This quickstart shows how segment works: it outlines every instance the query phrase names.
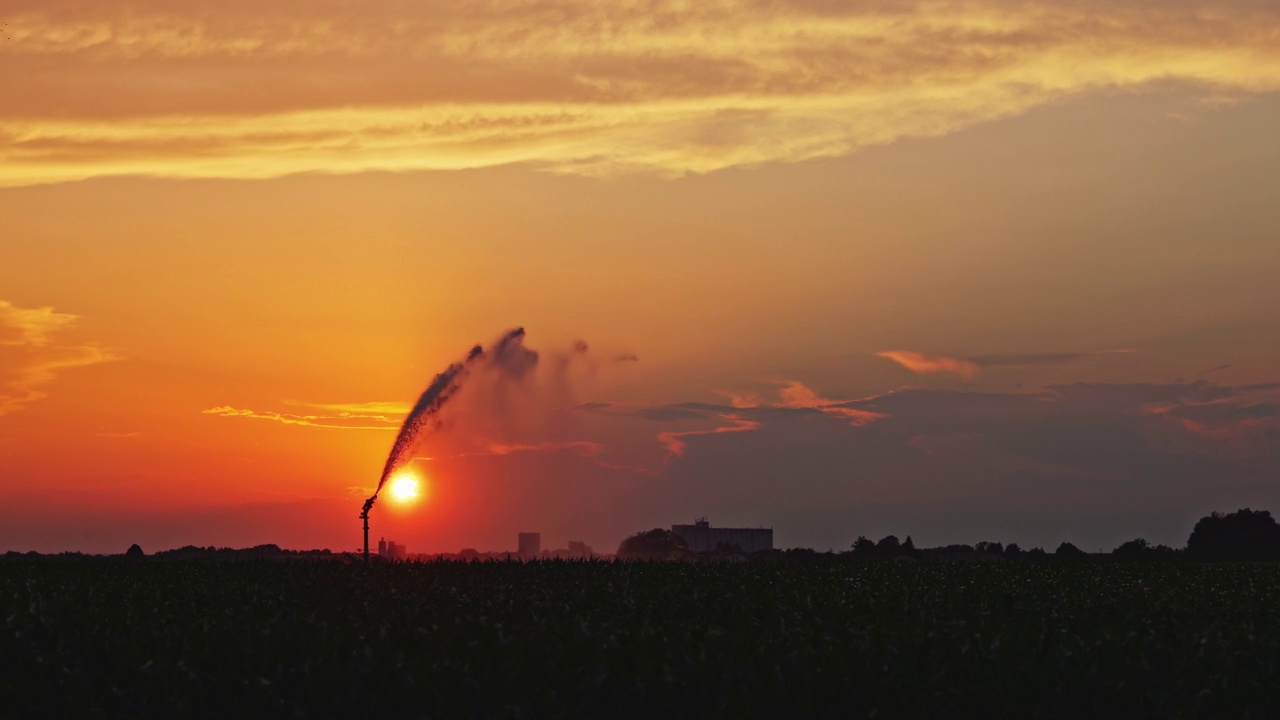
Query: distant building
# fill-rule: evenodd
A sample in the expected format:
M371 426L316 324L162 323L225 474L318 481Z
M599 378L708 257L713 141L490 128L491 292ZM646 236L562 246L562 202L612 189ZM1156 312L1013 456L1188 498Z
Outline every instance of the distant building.
M541 554L541 546L540 533L532 532L522 532L518 534L518 554L523 559L535 559Z
M747 553L773 549L773 528L714 528L710 526L708 520L704 517L697 519L693 525L672 525L672 532L685 540L690 551L695 553L710 552L721 546L736 546Z
M378 556L383 559L390 560L404 559L407 555L407 549L404 545L384 539L380 539L378 546Z

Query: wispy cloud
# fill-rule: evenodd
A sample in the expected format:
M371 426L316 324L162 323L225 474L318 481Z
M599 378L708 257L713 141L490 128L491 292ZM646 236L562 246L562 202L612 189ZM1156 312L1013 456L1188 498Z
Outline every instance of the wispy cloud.
M982 369L998 367L1021 367L1058 365L1076 362L1086 358L1097 356L1136 353L1133 349L1122 348L1079 352L1023 353L1001 353L961 358L938 355L930 355L913 351L898 350L879 352L877 356L891 360L908 370L918 374L935 374L940 373L953 374L965 380L973 379Z
M411 404L396 401L345 403L328 404L304 402L289 400L284 404L334 412L347 417L373 417L384 418L388 416L404 417L411 409Z
M0 44L0 56L9 72L0 130L0 186L126 174L196 177L268 177L297 172L471 168L529 162L554 171L599 174L641 170L669 174L841 155L907 137L937 136L1095 90L1138 89L1156 82L1181 81L1217 104L1280 88L1280 11L1271 3L1231 0L1024 3L1013 0L861 2L727 0L692 4L678 0L636 3L589 0L387 3L360 6L281 0L265 11L260 3L145 0L126 4L44 0L11 17L12 41Z
M657 437L662 446L666 448L670 457L679 457L683 455L687 447L685 438L701 436L754 431L762 427L759 422L732 415L724 415L723 419L731 422L733 424L706 430L678 431L668 431L659 433Z
M758 393L751 392L717 391L728 399L734 408L743 409L772 408L817 410L847 419L853 426L860 427L887 416L881 413L849 406L850 401L825 398L799 380L789 379L780 379L771 381L778 387L778 401L770 402Z
M21 308L7 301L0 300L0 345L17 346L26 346L34 348L46 347L56 333L74 325L78 318L72 314L56 312L52 307L30 308Z
M942 373L953 374L963 379L972 379L979 371L979 367L971 361L944 356L928 355L912 351L895 350L880 352L876 355L890 360L910 371L919 374L935 374Z
M52 308L22 308L0 300L0 344L6 351L0 355L0 417L11 413L48 396L46 389L62 371L119 360L121 356L96 344L62 344L55 342L57 335L74 325L78 317L71 314L55 312Z
M341 413L330 415L304 415L267 411L263 412L247 409L238 409L227 405L203 410L202 414L233 418L242 418L266 420L289 425L334 429L395 431L398 427L392 420L385 420L380 424L360 424L374 418L369 416Z
M886 414L848 406L846 401L824 398L798 380L782 380L782 387L779 392L781 399L781 407L818 409L823 412L844 417L855 427L860 427L880 419L887 418Z

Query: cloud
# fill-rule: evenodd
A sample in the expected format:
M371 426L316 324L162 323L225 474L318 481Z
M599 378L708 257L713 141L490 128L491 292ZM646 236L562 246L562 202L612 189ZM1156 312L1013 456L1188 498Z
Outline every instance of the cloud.
M826 413L842 416L850 421L852 426L861 426L888 416L877 412L849 407L841 401L824 398L799 381L793 380L782 381L782 387L779 392L781 399L780 407L816 409Z
M1131 349L1111 349L1107 350L1080 352L1029 353L1002 353L962 358L929 355L912 351L899 350L879 352L877 356L892 360L908 370L918 374L950 373L966 380L972 379L984 368L1058 365L1072 363L1092 356L1136 353Z
M0 416L17 411L29 404L47 397L46 386L52 383L62 371L119 360L121 356L96 344L63 345L55 342L56 336L74 325L79 318L75 315L55 312L52 308L22 308L0 300L0 349L5 350L0 355Z
M263 412L247 409L239 409L228 406L221 406L203 410L202 414L233 418L244 418L268 420L288 425L334 429L396 431L399 425L391 419L380 419L383 424L360 424L360 422L379 418L375 416L346 413L339 413L332 415L304 415L281 413L270 411Z
M846 401L836 400L823 397L800 381L791 378L771 381L779 387L778 392L779 399L775 402L767 402L760 394L751 392L746 393L719 391L719 394L726 396L734 408L744 409L777 408L799 410L814 410L846 418L853 426L862 426L886 416L880 413L849 407Z
M75 315L55 312L52 307L33 308L27 309L18 307L7 301L0 301L0 345L19 346L27 346L35 348L45 347L51 342L53 335L74 325L78 318Z
M396 430L411 407L406 403L394 401L379 401L348 403L320 403L286 400L285 405L323 411L323 414L299 414L270 411L259 411L223 406L203 410L201 414L269 420L289 425L335 429L376 430Z
M384 418L388 416L404 417L410 410L412 404L396 401L329 404L312 403L295 401L285 401L285 404L335 412L349 416L372 417Z
M723 419L732 422L732 425L723 426L708 430L674 431L662 432L658 434L658 440L667 451L670 457L676 457L683 456L687 446L686 438L692 437L754 431L760 428L761 424L756 421L744 419L733 415L724 415Z
M891 360L910 371L919 374L930 374L945 373L954 374L965 380L971 379L979 372L979 367L971 361L943 356L933 356L911 351L896 350L879 352L877 356Z
M722 435L663 468L665 504L715 516L769 509L764 517L792 542L825 546L861 534L912 533L928 542L975 541L970 532L997 533L1020 542L1085 541L1108 547L1137 533L1181 544L1190 528L1184 523L1210 510L1235 508L1233 503L1274 504L1280 497L1273 481L1280 471L1280 398L1259 398L1254 388L1198 383L1069 384L1030 392L968 392L915 388L842 403L845 407L878 413L884 417L856 428L833 414L778 408L742 409L740 417L760 424L750 434ZM705 438L689 437L690 445Z
M641 171L672 175L763 163L837 156L904 138L938 136L1094 91L1139 90L1155 83L1182 82L1216 104L1280 88L1280 11L1272 4L1242 0L1017 2L1013 0L862 2L732 0L694 4L673 0L639 3L575 0L360 4L283 0L268 7L243 0L216 3L169 0L88 4L72 0L19 0L11 15L13 40L0 47L10 80L0 118L0 186L58 182L99 176L270 177L299 172L454 169L528 162L555 172L598 174Z

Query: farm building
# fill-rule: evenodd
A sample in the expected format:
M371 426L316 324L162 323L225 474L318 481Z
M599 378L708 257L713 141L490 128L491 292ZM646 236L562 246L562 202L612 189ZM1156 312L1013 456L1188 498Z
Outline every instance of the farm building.
M696 553L714 551L721 545L738 547L747 553L773 549L773 528L711 528L707 518L698 518L693 525L672 525L672 532L682 537L686 542L689 550Z

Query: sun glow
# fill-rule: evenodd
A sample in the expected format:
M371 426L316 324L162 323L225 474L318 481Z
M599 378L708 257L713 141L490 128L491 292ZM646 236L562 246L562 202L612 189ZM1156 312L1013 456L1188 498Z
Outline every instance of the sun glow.
M410 475L400 475L392 480L391 490L394 498L398 501L405 502L413 500L420 496L419 484L417 479Z

